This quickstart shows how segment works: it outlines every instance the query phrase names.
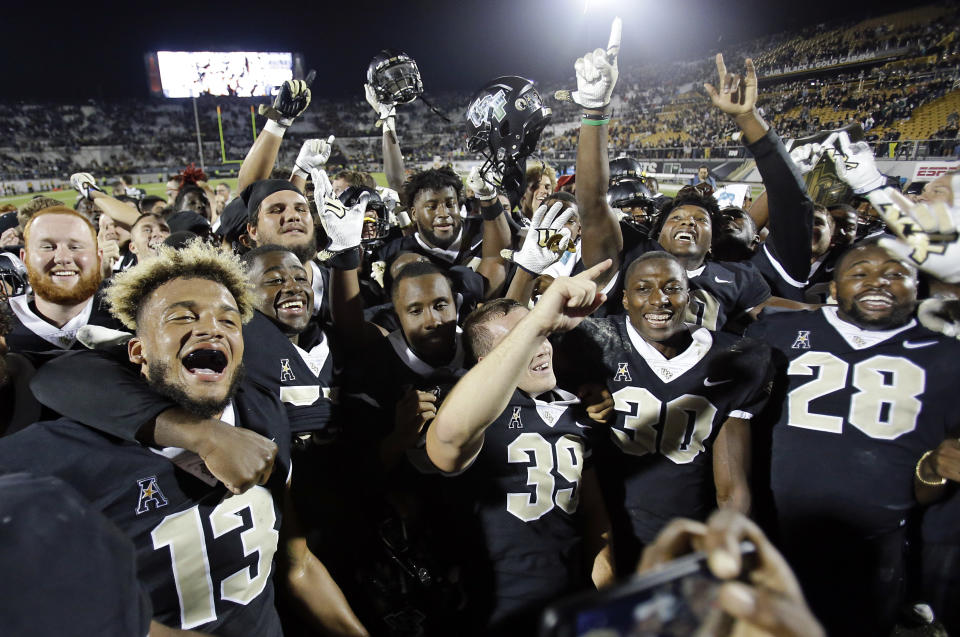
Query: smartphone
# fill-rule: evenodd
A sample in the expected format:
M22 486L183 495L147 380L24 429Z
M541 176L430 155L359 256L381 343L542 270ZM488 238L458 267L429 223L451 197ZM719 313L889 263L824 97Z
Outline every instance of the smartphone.
M549 606L541 616L540 637L686 637L716 634L730 620L713 605L721 582L709 570L704 552L695 552L676 559L656 570L633 578L609 590L580 593ZM742 573L749 573L755 561L755 546L745 540L740 546L742 561Z

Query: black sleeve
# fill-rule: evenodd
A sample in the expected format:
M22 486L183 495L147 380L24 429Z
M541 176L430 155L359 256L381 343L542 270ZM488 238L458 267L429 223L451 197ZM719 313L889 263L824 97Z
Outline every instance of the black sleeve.
M754 157L767 193L769 213L769 235L761 250L766 249L770 254L771 258L780 264L785 272L796 281L802 282L807 280L810 269L812 232L813 202L808 194L802 177L790 158L784 145L772 127L763 138L747 146Z
M63 354L44 365L31 380L30 387L37 399L44 405L63 415L98 430L131 442L137 442L136 435L142 426L167 409L177 405L153 392L142 379L137 368L102 352L85 350Z

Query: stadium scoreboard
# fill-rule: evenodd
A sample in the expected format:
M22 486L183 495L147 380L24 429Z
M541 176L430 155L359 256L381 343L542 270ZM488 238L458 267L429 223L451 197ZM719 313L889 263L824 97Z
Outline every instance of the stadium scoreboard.
M146 61L149 84L151 93L169 98L189 98L206 94L222 96L257 97L269 95L275 87L294 77L295 72L302 76L302 61L299 55L289 52L203 51L198 52L180 51L158 51L147 54Z

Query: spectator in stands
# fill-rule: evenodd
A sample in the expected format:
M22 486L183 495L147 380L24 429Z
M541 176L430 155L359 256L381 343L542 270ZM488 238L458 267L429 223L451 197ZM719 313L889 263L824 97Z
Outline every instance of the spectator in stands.
M710 185L710 187L716 189L716 179L710 174L709 167L703 164L698 167L697 174L692 177L688 182L691 185L696 185L702 183L706 183Z

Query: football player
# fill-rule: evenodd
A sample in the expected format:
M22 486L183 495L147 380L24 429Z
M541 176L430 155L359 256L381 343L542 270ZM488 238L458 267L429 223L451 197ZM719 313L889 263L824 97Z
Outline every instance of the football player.
M244 274L236 259L198 242L181 251L164 250L160 256L119 276L108 292L112 313L137 334L127 343L130 361L140 366L146 384L200 417L213 417L277 440L279 470L241 495L233 495L206 471L197 456L180 448L151 449L117 440L69 420L36 424L0 442L0 465L59 477L84 495L135 543L139 578L150 594L155 618L165 624L224 635L281 635L280 621L274 605L275 554L279 546L285 586L320 627L345 634L367 634L326 570L307 548L286 508L289 466L289 426L278 399L253 384L242 382L243 324L251 318L254 309Z
M25 226L24 243L20 256L25 265L33 293L11 298L9 302L14 315L13 327L6 338L10 351L22 353L36 367L67 350L81 347L76 338L77 331L86 324L115 328L120 326L110 315L97 293L101 279L96 230L86 218L68 207L56 206L38 211Z
M531 312L510 299L494 300L472 313L464 329L477 363L452 389L426 434L427 455L438 468L450 475L451 524L461 556L469 558L466 582L475 589L480 581L490 588L469 599L481 623L465 630L486 634L530 635L543 604L581 586L590 575L598 588L614 581L607 515L591 464L579 402L573 395L558 389L548 335L573 328L603 300L591 278L610 264L602 264L573 278L558 277ZM460 529L478 526L476 535ZM478 573L493 571L484 578Z
M611 517L620 520L615 538L621 571L632 571L643 545L649 544L672 517L685 517L703 520L716 506L746 513L750 511L750 419L761 410L766 398L768 351L761 343L738 343L735 336L688 324L684 318L692 295L685 271L677 258L660 250L641 255L626 271L626 290L621 300L627 315L587 320L563 341L564 380L578 387L589 381L604 383L612 396L615 411L609 424L609 444L598 447L598 465Z
M597 49L576 62L578 90L572 97L585 111L579 137L576 174L578 179L577 200L583 225L582 236L583 263L587 268L608 258L613 260L613 267L600 282L611 301L607 309L613 313L619 312L618 303L624 286L625 270L636 257L651 250L665 250L681 260L694 291L694 300L690 303L688 320L712 330L721 329L731 319L743 319L756 316L770 297L770 288L754 267L738 263L720 263L706 260L712 241L712 218L719 210L715 199L701 186L688 186L681 190L670 206L666 208L651 231L651 240L640 239L634 246L625 246L623 232L606 199L609 177L607 141L609 117L607 111L618 74L616 60L620 44L619 22L615 21L607 51Z
M913 483L924 474L924 453L937 447L959 423L947 405L955 389L951 364L960 353L959 343L919 325L913 315L917 301L917 276L910 264L890 255L870 240L851 248L837 263L830 293L839 303L813 312L781 313L751 326L746 334L769 343L775 349L776 385L766 419L773 420L771 482L780 541L810 599L812 607L832 635L887 634L902 596L904 523L917 506Z
M157 256L158 248L171 233L170 228L163 216L151 213L147 213L140 216L130 229L130 252L135 255L138 263Z

